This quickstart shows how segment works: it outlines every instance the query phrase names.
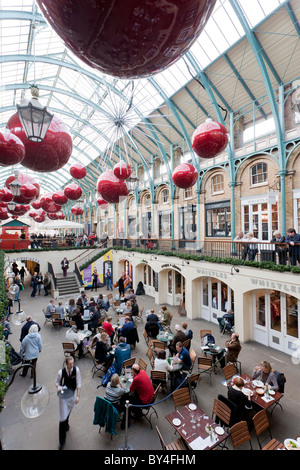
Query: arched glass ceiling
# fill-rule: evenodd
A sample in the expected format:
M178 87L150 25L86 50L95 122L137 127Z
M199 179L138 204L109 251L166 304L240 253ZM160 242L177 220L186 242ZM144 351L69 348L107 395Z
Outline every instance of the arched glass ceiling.
M45 192L63 187L70 179L69 170L71 162L75 159L89 166L89 177L85 186L85 191L93 191L98 174L104 167L125 154L121 139L111 154L111 142L116 139L115 128L112 124L112 119L130 106L130 111L127 116L127 131L143 119L143 124L132 133L132 137L127 139L127 151L132 163L146 166L152 155L159 153L163 159L168 159L170 144L177 139L184 138L194 126L193 120L168 98L173 97L181 88L188 92L187 86L195 72L195 68L191 64L191 58L195 60L199 69L203 70L246 34L229 0L218 0L212 15L199 39L193 45L189 53L190 58L183 58L169 68L149 79L134 80L134 90L131 82L108 77L84 64L65 48L64 44L47 24L32 0L0 0L0 19L1 23L0 42L0 127L5 126L10 116L14 113L24 91L29 97L29 85L36 82L40 89L40 101L61 118L68 127L73 139L74 149L70 161L64 168L53 174L34 173L35 178L40 181ZM282 4L284 0L239 0L239 5L243 12L251 29ZM8 175L12 173L13 168L0 168L0 188ZM207 107L203 112L209 114L212 108L210 97L206 95Z

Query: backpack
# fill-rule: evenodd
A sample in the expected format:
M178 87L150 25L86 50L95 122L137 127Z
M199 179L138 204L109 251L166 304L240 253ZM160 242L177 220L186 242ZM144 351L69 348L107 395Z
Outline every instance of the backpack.
M108 369L107 373L104 376L102 380L102 386L106 387L110 380L113 374L116 373L116 370L114 365L113 365Z
M277 380L278 386L278 392L283 393L284 393L284 389L286 381L286 379L283 373L277 372L279 371L274 371L274 374Z
M187 373L186 373L179 370L177 371L176 371L172 374L171 385L171 392L175 391L175 390L180 388L187 387L188 385L186 379L185 381L183 380L187 377Z
M210 344L215 344L215 338L210 334L206 334L203 338L203 345L206 346Z
M193 333L191 329L189 331L188 329L188 334L186 335L187 339L188 339L192 340L193 338Z

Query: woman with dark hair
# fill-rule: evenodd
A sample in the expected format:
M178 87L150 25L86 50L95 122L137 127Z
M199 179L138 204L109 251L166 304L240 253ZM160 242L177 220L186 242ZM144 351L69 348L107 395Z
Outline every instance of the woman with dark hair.
M76 325L78 330L83 330L84 328L84 323L81 314L80 310L77 308L76 308L73 313L72 318L71 316L72 321L74 321Z

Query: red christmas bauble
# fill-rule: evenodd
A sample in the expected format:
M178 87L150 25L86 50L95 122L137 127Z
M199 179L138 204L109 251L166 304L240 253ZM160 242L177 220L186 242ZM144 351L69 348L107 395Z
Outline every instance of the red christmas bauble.
M25 195L15 196L13 197L14 202L22 204L27 203L34 200L39 197L40 191L40 187L34 177L29 175L25 173L18 173L17 179L19 183L23 184L22 185L20 189L20 193L23 186L28 184L35 186L36 190L36 194L31 199L24 197L27 193L27 196L29 196L29 192L26 192L26 186L22 190L25 191ZM6 180L5 185L9 190L9 184L13 181L15 180L15 176L11 174ZM33 191L32 187L30 191Z
M5 202L0 201L0 208L7 208L7 203Z
M33 202L32 201L31 206L35 209L39 209L41 208L41 204L40 201L37 200Z
M128 189L125 182L117 178L111 170L109 170L102 173L99 177L97 181L97 191L106 202L113 203L119 203L120 199L124 199L128 194Z
M36 196L38 191L36 186L30 183L26 183L22 185L20 189L20 196L26 200L27 201L32 201Z
M78 207L79 206L73 206L71 209L72 214L76 216L82 215L84 212L84 210L83 209Z
M79 163L75 162L77 163L73 163L70 168L70 174L73 178L77 179L81 179L85 177L87 173L86 167L82 164L78 162Z
M113 169L114 174L117 178L121 180L125 180L130 177L131 173L131 169L130 165L123 161L121 161L115 165Z
M194 132L192 136L191 144L193 149L198 156L202 158L212 158L216 156L223 151L226 147L228 143L228 133L226 127L219 123L208 119L205 123L201 124Z
M30 205L18 204L16 204L15 208L13 210L9 210L10 213L14 215L23 215L30 210Z
M36 211L30 211L28 214L29 217L33 218L37 216L38 215Z
M49 193L41 197L40 201L41 207L45 212L55 213L61 210L61 206L55 203L52 198L52 194Z
M61 206L67 203L68 202L68 198L65 195L63 190L59 190L52 194L52 198L55 203Z
M174 169L172 176L173 183L178 187L181 188L186 189L193 186L196 182L198 178L198 173L194 166L188 163L184 163L179 165Z
M62 213L57 213L59 221L60 220L61 220L65 219L65 215Z
M73 147L72 139L65 125L55 114L52 119L44 140L38 143L29 141L26 136L18 116L19 115L15 114L8 121L7 126L23 143L25 147L25 156L21 162L21 165L34 171L39 172L52 172L60 169L66 164L71 156Z
M152 75L169 66L187 51L200 34L208 20L217 0L113 0L98 0L86 2L75 0L71 2L63 2L59 0L37 0L43 14L52 27L74 54L90 66L95 68L106 74L122 78L134 78Z
M8 188L5 187L0 189L0 200L4 202L9 202L13 200L14 198L13 194L11 192Z
M39 223L41 223L45 221L46 219L45 215L36 215L38 216L34 217L34 220Z
M46 213L47 217L51 220L58 220L59 217L57 213Z
M70 200L77 200L81 197L82 193L82 190L80 186L75 183L71 183L65 187L64 192L65 196Z
M5 220L9 218L8 212L6 208L1 207L0 210L0 220Z
M8 129L3 129L0 133L0 166L9 166L14 165L20 163L24 159L25 155L25 147L22 141Z
M103 199L102 198L98 198L97 200L97 204L99 205L101 209L106 209L108 207L108 203Z

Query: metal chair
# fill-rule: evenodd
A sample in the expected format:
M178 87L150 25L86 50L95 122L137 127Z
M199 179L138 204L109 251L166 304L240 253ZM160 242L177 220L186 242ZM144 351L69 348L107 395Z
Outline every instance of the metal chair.
M163 450L168 451L172 451L185 450L186 452L187 448L183 440L181 439L183 438L178 438L178 439L166 445L159 430L157 426L155 426L156 430L160 440L161 445Z
M252 419L255 431L260 449L262 449L262 446L259 437L264 431L268 430L271 439L273 438L271 432L270 426L266 410L262 409L262 410L258 412L254 415Z
M158 415L154 405L157 398L158 393L161 387L161 384L159 384L155 390L154 393L151 403L146 406L141 408L142 416L143 417L149 422L151 428L153 428L152 426L151 419L153 414L155 414L158 419Z
M232 442L234 449L248 441L250 445L251 450L253 450L250 433L249 432L248 426L246 421L240 421L240 422L236 424L230 428L230 433Z

